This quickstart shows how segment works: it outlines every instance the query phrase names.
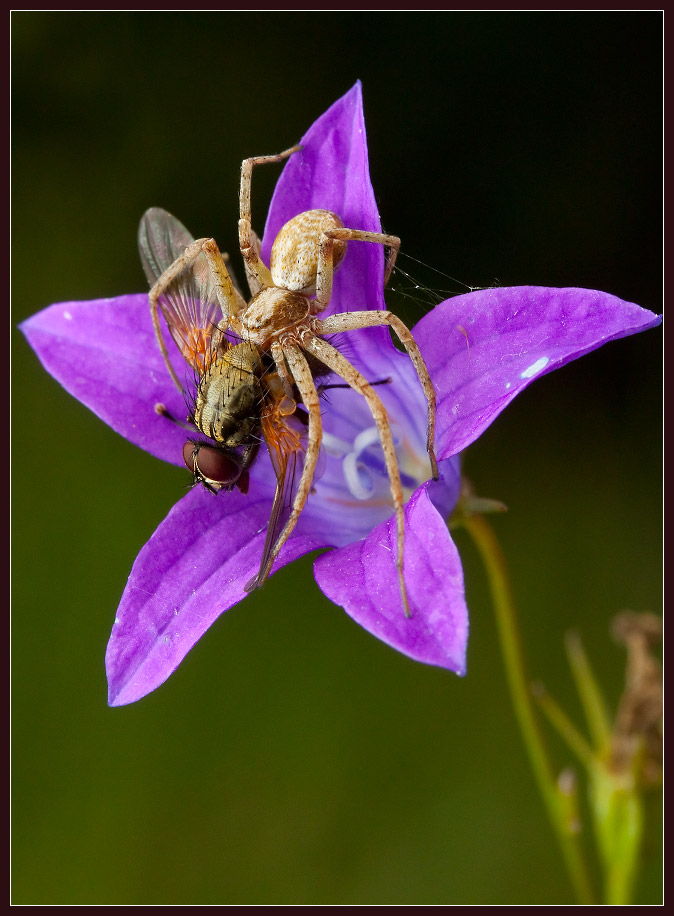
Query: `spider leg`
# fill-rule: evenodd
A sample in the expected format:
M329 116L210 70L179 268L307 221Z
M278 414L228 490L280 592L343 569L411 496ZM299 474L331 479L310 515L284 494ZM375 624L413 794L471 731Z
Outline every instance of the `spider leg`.
M404 518L402 485L389 422L385 407L365 377L336 349L324 340L307 333L302 338L302 346L347 382L351 387L365 398L378 430L390 483L390 487L395 509L397 540L397 550L396 563L401 597L406 617L411 617L411 613L403 573L404 539Z
M227 270L223 257L214 239L203 240L202 249L208 264L216 289L216 293L224 320L229 324L232 318L238 316L246 307L246 301L234 285Z
M433 479L437 480L439 475L434 446L436 407L436 394L427 367L416 342L412 334L405 324L394 314L389 311L373 310L339 313L322 320L316 318L315 325L320 335L369 327L386 325L393 329L412 360L425 395L428 407L427 444Z
M158 299L181 274L192 265L199 255L203 252L215 284L218 300L224 319L229 323L232 314L237 315L240 309L245 307L245 302L234 287L216 243L213 239L198 239L191 243L185 250L167 269L150 289L149 302L154 331L162 356L176 387L183 395L184 389L169 359L158 314Z
M253 167L257 165L282 161L302 148L298 146L294 146L277 155L273 155L249 158L243 161L241 169L240 200L239 241L241 253L244 260L246 272L252 292L253 285L259 286L259 289L274 286L269 270L264 264L259 253L259 248L255 243L256 237L252 230L251 221L251 188ZM254 281L251 285L251 276Z
M308 414L307 447L301 476L290 515L270 554L266 565L257 578L257 584L261 584L268 575L282 547L292 532L306 503L311 488L320 450L322 438L322 423L319 398L309 365L300 348L293 341L285 339L282 345L282 356L286 361ZM276 360L276 364L280 375L288 370Z
M169 359L158 314L158 298L184 270L191 265L201 252L204 239L200 239L191 243L185 250L182 255L175 260L159 278L151 288L149 294L149 303L154 331L162 356L174 383L180 392L184 395L184 389Z
M316 285L316 304L314 312L321 312L328 306L331 296L333 276L333 254L334 242L363 241L385 245L389 250L386 263L384 278L384 286L386 286L395 263L400 245L400 239L394 236L342 227L323 231L319 245L319 250Z
M271 351L276 367L278 376L282 382L286 397L293 399L293 380L289 371L288 366L284 357L284 348L278 340L272 340L270 347Z
M244 260L244 268L246 273L246 277L250 292L251 298L255 296L264 288L257 275L251 269L247 260ZM256 233L251 228L250 233L251 244L257 253L258 260L261 260L261 243Z

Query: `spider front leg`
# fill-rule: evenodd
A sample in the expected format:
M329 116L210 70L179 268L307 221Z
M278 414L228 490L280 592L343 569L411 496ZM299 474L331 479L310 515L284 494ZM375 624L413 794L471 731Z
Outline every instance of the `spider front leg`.
M284 355L284 348L278 340L272 340L270 348L276 367L278 376L282 383L287 398L293 400L293 379L288 369Z
M158 304L160 296L190 268L202 253L206 260L207 268L213 281L218 302L224 320L227 325L246 307L245 300L235 288L230 277L221 254L213 238L196 240L186 247L183 253L168 267L151 288L149 294L149 302L154 331L162 356L176 387L183 395L184 389L169 359L158 314Z
M435 421L436 415L436 394L427 367L416 342L410 331L400 318L389 311L373 310L340 313L321 319L316 318L314 324L317 333L322 335L385 325L393 329L409 355L415 368L426 398L428 407L427 436L427 449L430 461L433 479L437 481L439 474L434 448Z
M398 575L399 585L405 616L409 618L411 614L403 572L404 540L404 517L402 485L389 422L385 407L365 377L359 373L341 353L328 343L309 332L303 336L302 341L304 348L346 381L351 387L365 398L378 430L390 484L391 493L395 509L397 546L396 567Z
M216 293L224 321L228 325L244 311L247 304L241 293L234 285L225 265L225 261L214 239L204 240L202 250L207 262L215 287Z
M384 287L386 285L394 266L400 246L400 241L399 237L378 233L341 227L323 231L319 245L319 250L316 283L316 296L314 313L323 311L329 304L331 296L334 271L333 263L335 251L335 242L344 244L348 241L363 241L383 245L389 249L386 264L384 278Z
M287 372L285 366L281 367L281 360L285 360L296 385L308 414L307 446L302 473L289 518L270 552L267 562L254 581L255 586L262 584L268 575L282 547L294 529L305 505L311 489L320 451L322 439L322 423L319 398L309 365L297 344L287 339L281 344L282 354L280 358L276 350L275 359L279 376Z
M259 277L258 273L254 272L250 265L249 261L244 259L244 268L251 298L255 297L264 287ZM250 238L251 246L257 254L257 261L261 263L261 243L256 233L251 228L250 233Z
M251 214L251 188L253 167L257 165L278 162L282 161L302 148L298 145L288 149L280 154L250 158L243 161L241 170L239 235L239 244L251 290L251 294L255 295L262 288L274 286L269 269L264 264L260 256L256 234L252 231Z

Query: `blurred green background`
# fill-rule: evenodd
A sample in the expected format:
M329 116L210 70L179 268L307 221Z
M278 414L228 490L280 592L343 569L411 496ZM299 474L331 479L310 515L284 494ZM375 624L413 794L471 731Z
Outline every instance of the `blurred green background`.
M482 904L574 902L509 706L483 569L470 540L458 533L472 620L466 678L411 662L373 639L322 596L313 580L310 556L288 568L218 622L164 686L134 706L108 710L103 659L116 607L135 555L186 487L186 471L160 463L115 435L43 372L15 324L52 302L103 297L147 289L134 242L139 216L152 204L174 211L195 235L211 235L236 255L238 171L243 157L286 149L358 78L362 79L372 177L385 227L403 237L403 251L456 278L450 280L401 258L401 265L434 287L460 293L468 286L533 284L598 288L661 312L661 17L660 13L442 13L18 12L12 20L13 210L12 282L13 704L13 903L18 904ZM626 655L609 637L609 620L622 608L661 612L662 336L660 329L610 345L529 387L466 455L465 468L481 494L502 499L510 511L493 522L508 556L530 668L578 721L581 715L564 657L563 634L577 627L613 707L620 693ZM661 902L660 829L654 802L637 902ZM256 175L257 226L278 174L272 167ZM412 325L423 313L423 304L392 296L390 302ZM573 761L553 735L549 740L559 769Z

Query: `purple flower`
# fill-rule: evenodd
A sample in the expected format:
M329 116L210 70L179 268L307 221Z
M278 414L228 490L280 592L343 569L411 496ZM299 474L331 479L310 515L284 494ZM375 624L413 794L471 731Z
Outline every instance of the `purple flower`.
M324 410L326 467L274 569L312 550L333 547L314 561L315 578L321 590L367 630L411 658L464 674L468 623L461 562L445 522L459 494L459 453L474 441L518 393L538 377L610 341L658 325L660 317L606 293L588 290L521 287L482 290L441 302L412 329L428 366L438 398L437 454L442 479L432 483L425 445L425 399L409 358L394 347L387 329L376 328L345 333L338 343L343 352L370 380L393 379L378 389L391 418L406 498L405 575L413 617L407 619L402 610L395 567L396 544L389 485L371 415L361 397L347 389L331 389ZM216 496L197 486L180 499L137 556L117 613L106 656L110 705L132 703L162 684L219 615L245 597L244 586L258 570L275 484L272 462L262 452L252 469L249 493L223 492ZM122 435L162 459L181 466L185 433L153 410L158 401L180 417L186 410L171 380L154 339L146 293L109 299L55 304L24 322L22 329L44 366L64 387ZM346 226L381 232L369 171L359 83L313 124L301 142L304 148L286 163L270 207L261 253L267 264L272 239L289 218L312 207L337 211ZM382 247L353 242L334 283L330 312L384 307Z

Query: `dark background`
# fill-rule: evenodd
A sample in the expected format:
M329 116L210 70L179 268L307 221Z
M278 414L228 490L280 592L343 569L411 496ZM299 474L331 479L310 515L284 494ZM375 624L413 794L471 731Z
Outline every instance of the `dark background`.
M403 239L403 250L456 280L401 259L402 266L432 287L458 293L470 286L533 284L600 288L655 311L662 311L661 13L639 13L256 13L18 12L12 13L13 217L12 276L13 690L13 902L19 904L481 904L574 902L509 706L483 570L470 540L458 533L472 618L466 679L414 663L368 636L319 593L307 556L217 622L164 687L132 707L107 709L103 658L114 613L133 559L185 487L185 471L160 463L114 434L46 375L14 326L51 302L112 296L146 289L134 241L139 217L152 204L174 211L196 236L211 235L236 258L238 173L242 157L284 150L358 78L362 79L372 177L385 227ZM571 627L579 629L613 708L621 689L625 654L608 635L611 617L622 608L661 612L661 329L615 343L533 384L466 454L465 469L483 495L503 499L510 511L494 521L510 565L530 669L583 726L564 655L563 635ZM637 901L660 903L660 844L655 803ZM277 170L256 172L256 224L260 227ZM391 304L413 325L426 306L391 296ZM560 769L573 761L553 736L551 750Z

